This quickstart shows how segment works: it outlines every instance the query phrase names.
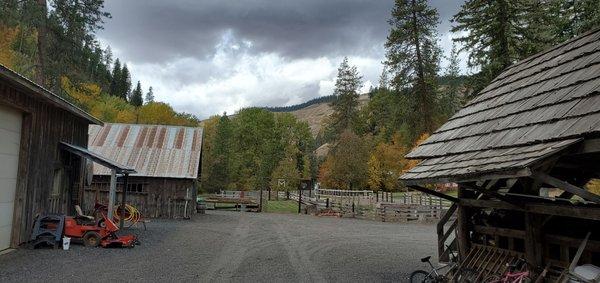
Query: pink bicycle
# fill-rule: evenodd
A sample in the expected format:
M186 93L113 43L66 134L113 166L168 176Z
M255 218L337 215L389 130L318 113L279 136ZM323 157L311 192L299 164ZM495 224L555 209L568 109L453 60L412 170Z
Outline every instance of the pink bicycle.
M520 259L514 264L507 264L509 270L505 274L501 276L497 275L493 275L486 278L483 282L488 283L528 283L532 282L530 277L530 273L527 269L525 260ZM518 271L514 270L521 269Z

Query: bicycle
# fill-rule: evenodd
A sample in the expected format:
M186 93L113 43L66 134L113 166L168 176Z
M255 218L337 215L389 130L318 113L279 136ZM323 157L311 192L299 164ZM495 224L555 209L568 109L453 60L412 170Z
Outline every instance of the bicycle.
M527 268L527 264L525 260L520 258L516 263L512 264L507 264L509 270L505 274L501 276L497 275L492 275L483 280L484 283L529 283L533 281L530 277L530 272ZM520 269L517 271L515 270Z
M440 267L436 268L430 261L431 255L421 259L421 262L428 263L431 269L431 272L420 270L413 271L410 275L410 283L422 283L443 282L447 282L451 279L446 275L455 271L454 270L458 268L456 257L450 254L451 259L451 263L445 266ZM473 270L469 269L461 269L456 271L456 282L463 282L470 283L475 282L475 278L477 277L477 272ZM447 272L443 275L438 271L449 268Z

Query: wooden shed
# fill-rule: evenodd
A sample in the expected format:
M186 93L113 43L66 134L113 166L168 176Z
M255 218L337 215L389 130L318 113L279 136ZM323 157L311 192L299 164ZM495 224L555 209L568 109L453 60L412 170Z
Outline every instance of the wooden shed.
M146 217L181 218L189 218L195 211L195 204L197 192L197 180L201 166L202 128L174 126L107 123L103 126L91 126L89 132L89 149L118 163L135 169L136 173L130 175L127 186L127 203L133 205ZM85 198L86 210L91 211L95 202L107 203L110 179L110 170L103 166L95 165L92 186L86 189ZM117 193L117 199L121 199L122 181Z
M503 255L521 256L534 266L546 266L567 267L584 237L591 231L591 237L579 264L590 263L600 266L600 196L586 188L586 184L595 178L600 178L600 30L595 30L514 64L497 77L481 93L406 157L421 160L420 164L400 177L411 188L443 197L455 203L438 225L439 260L447 260L450 251L457 249L463 261L500 261ZM430 184L456 182L459 188L458 197L451 197L432 190ZM491 264L478 267L491 274L499 270L492 270ZM453 222L448 220L456 213L457 219ZM500 255L493 258L487 254Z
M99 120L67 101L5 67L0 64L0 250L16 246L28 240L34 218L39 213L47 212L64 213L72 213L74 205L78 203L83 193L83 181L85 166L80 157L63 149L63 143L86 147L88 124L103 124Z

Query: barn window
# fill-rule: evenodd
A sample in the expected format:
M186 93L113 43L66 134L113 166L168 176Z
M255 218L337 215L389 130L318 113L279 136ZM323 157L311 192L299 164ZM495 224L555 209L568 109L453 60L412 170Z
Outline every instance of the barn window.
M145 187L143 183L132 183L127 185L127 192L130 193L145 193Z

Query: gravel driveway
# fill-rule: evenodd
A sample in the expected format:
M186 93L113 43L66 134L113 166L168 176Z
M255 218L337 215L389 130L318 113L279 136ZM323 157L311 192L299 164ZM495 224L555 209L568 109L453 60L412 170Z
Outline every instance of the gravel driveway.
M208 211L206 215L197 215L192 221L178 220L153 220L146 231L135 229L131 231L139 235L142 245L131 249L87 248L73 244L70 251L45 249L39 250L20 249L0 256L0 282L15 281L22 282L41 281L201 281L299 282L398 281L405 282L408 274L414 269L425 267L418 259L423 256L436 254L434 225L385 223L353 219L323 218L304 215Z

